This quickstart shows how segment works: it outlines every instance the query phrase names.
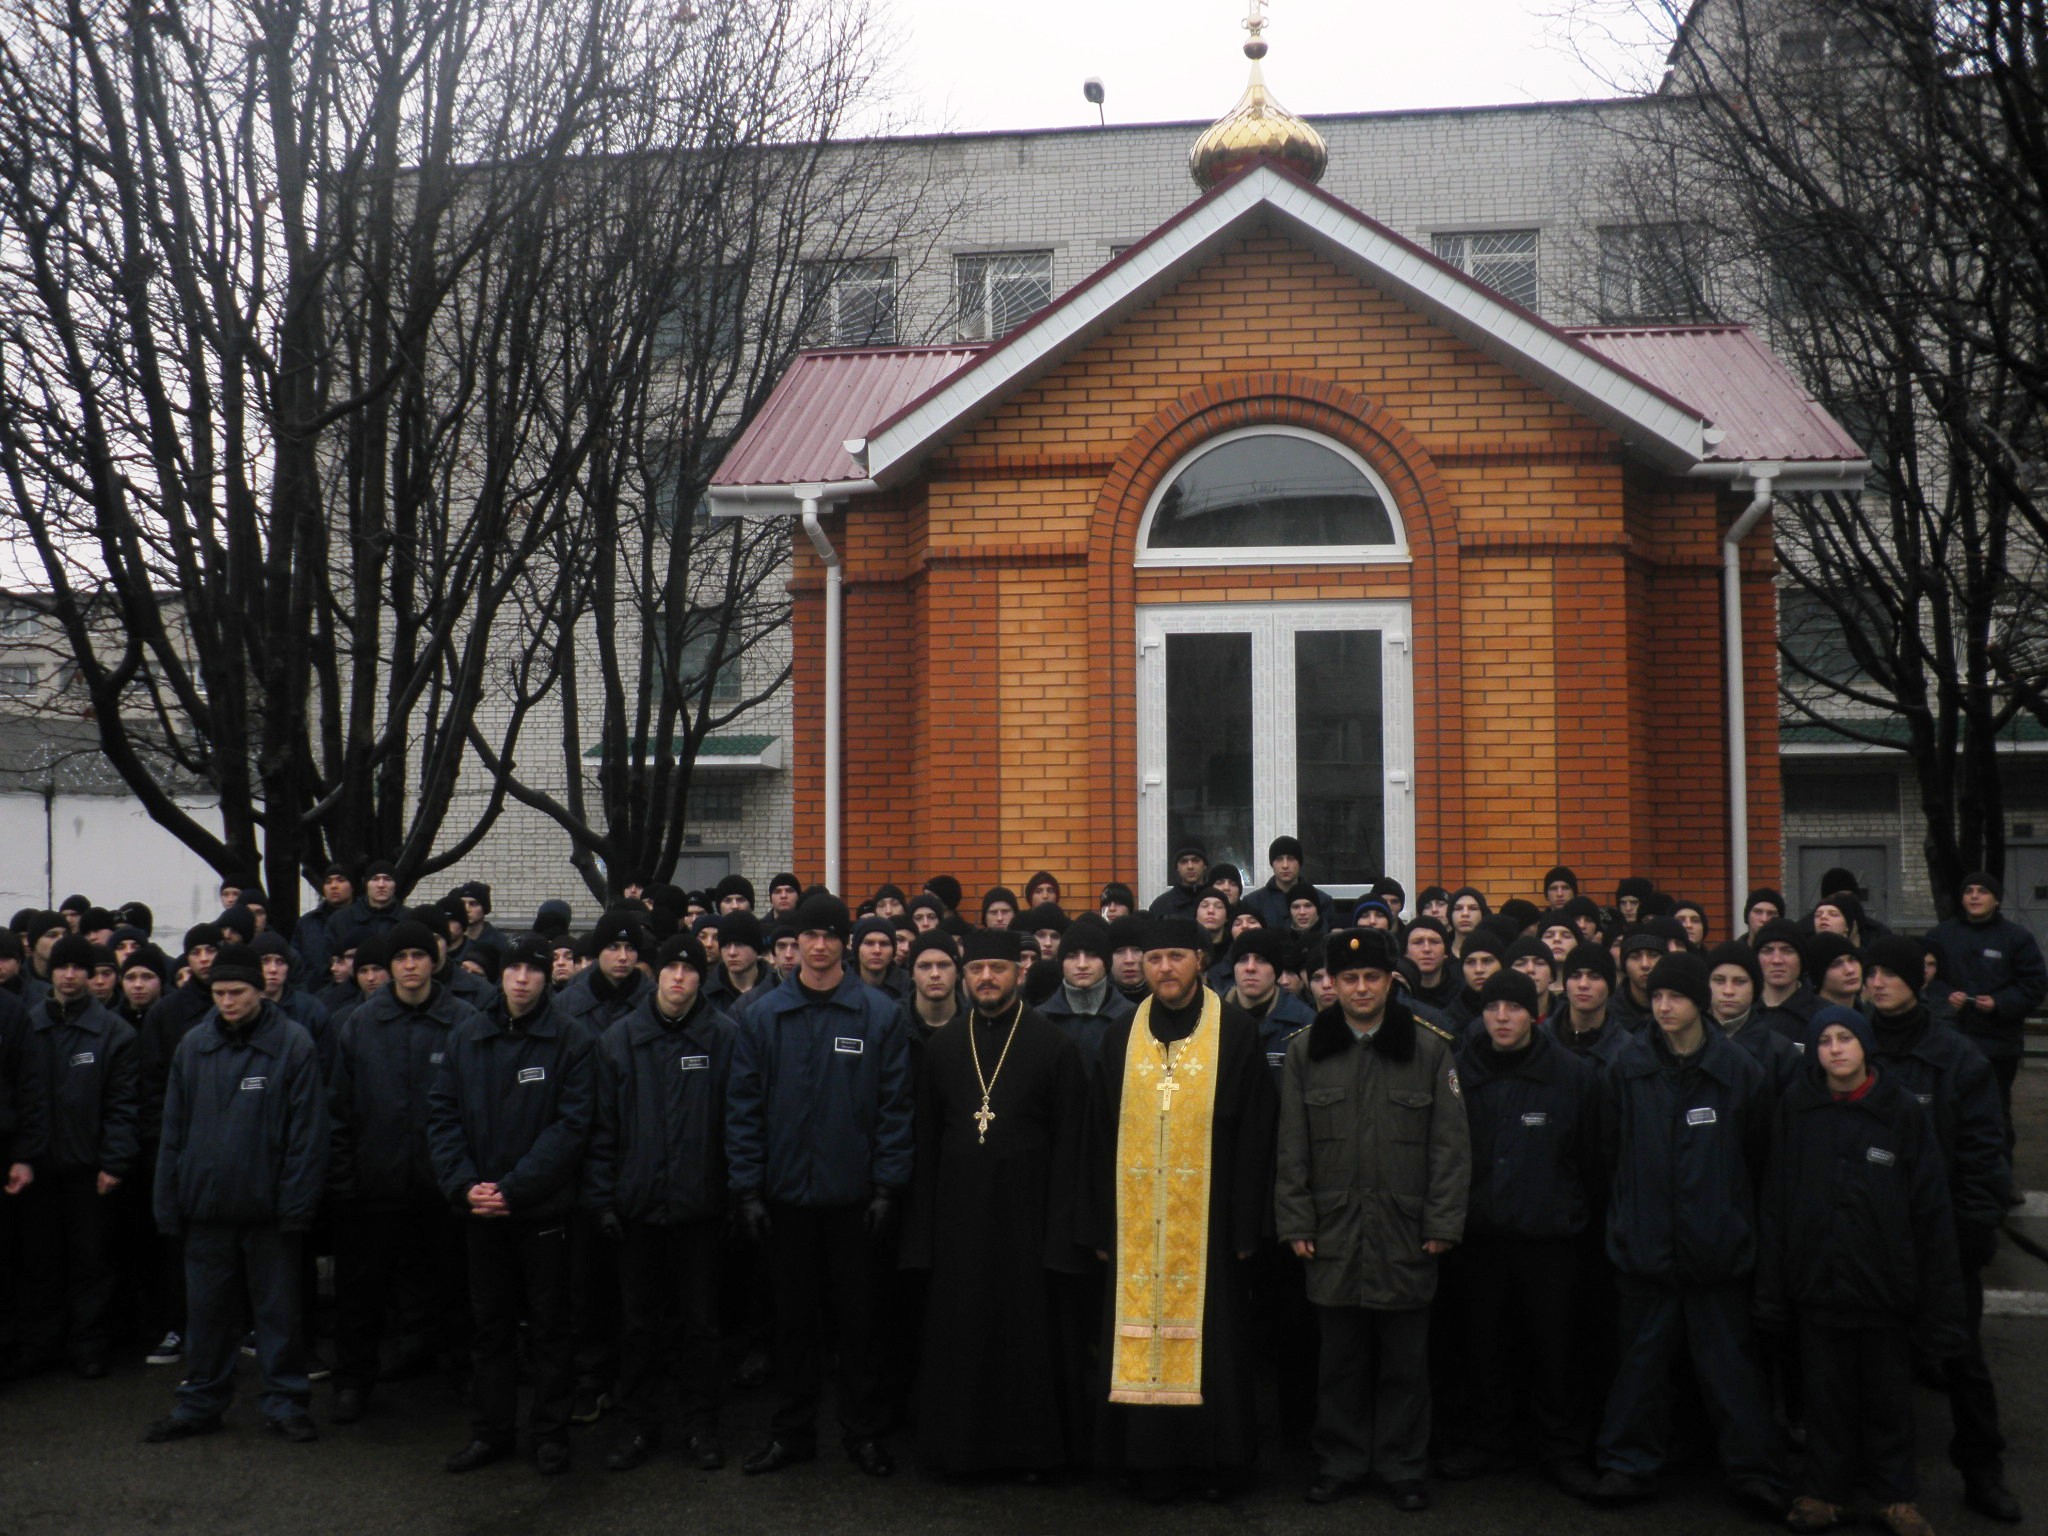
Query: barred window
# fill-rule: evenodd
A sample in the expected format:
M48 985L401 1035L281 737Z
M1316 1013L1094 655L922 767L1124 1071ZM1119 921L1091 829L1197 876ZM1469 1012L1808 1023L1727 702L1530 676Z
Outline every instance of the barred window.
M1433 236L1434 254L1512 301L1533 309L1538 301L1539 232L1535 229L1439 233Z
M703 774L701 770L694 775L687 796L684 825L729 824L741 821L744 816L744 785L728 776Z
M810 320L805 331L807 346L887 346L897 341L897 303L896 264L893 258L809 263L803 271L803 308Z
M956 256L956 281L962 339L973 341L994 340L1008 333L1050 302L1052 295L1051 251L1035 251Z
M1599 230L1599 302L1602 322L1611 324L1682 322L1711 319L1705 230L1695 225L1665 223L1606 227Z

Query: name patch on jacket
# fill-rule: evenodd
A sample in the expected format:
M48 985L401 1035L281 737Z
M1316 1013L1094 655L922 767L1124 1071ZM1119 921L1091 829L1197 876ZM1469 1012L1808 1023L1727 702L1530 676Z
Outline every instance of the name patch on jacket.
M1982 957L1991 960L1998 960L2003 958L2002 951L1993 949L1986 949L1982 951Z
M1918 1093L1914 1096L1921 1105L1932 1105L1934 1096L1930 1093Z
M1717 1111L1710 1107L1700 1107L1687 1110L1686 1124L1692 1126L1717 1124Z
M1284 1065L1285 1057L1285 1052L1267 1052L1266 1059L1270 1067L1278 1068Z
M681 1071L705 1070L710 1069L711 1059L708 1055L695 1055L680 1058L679 1065Z
M70 1065L73 1067L94 1065L96 1058L92 1051L82 1051L70 1057Z
M864 1040L857 1038L835 1037L834 1044L835 1053L857 1055L864 1054Z
M267 1086L267 1078L263 1076L250 1076L241 1080L240 1087L241 1091L257 1091L264 1090Z
M430 1064L439 1065L443 1063L445 1053L437 1051L430 1054L429 1059Z
M1548 1122L1547 1112L1540 1111L1525 1112L1521 1117L1521 1124L1526 1127L1539 1127L1546 1126Z
M1896 1163L1896 1155L1889 1150L1877 1147L1870 1147L1866 1152L1867 1160L1872 1163L1883 1166L1890 1166Z
M544 1068L535 1066L520 1069L517 1075L517 1082L522 1084L545 1081L546 1073Z

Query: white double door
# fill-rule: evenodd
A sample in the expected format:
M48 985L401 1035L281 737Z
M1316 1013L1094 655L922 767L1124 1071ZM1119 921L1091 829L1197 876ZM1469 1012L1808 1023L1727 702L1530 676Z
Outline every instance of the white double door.
M1303 604L1157 605L1138 609L1138 744L1141 899L1148 900L1170 880L1170 856L1184 842L1202 843L1212 863L1234 862L1251 890L1267 878L1266 847L1279 834L1298 836L1308 855L1307 877L1335 896L1356 896L1383 873L1415 888L1412 677L1407 603L1320 602Z

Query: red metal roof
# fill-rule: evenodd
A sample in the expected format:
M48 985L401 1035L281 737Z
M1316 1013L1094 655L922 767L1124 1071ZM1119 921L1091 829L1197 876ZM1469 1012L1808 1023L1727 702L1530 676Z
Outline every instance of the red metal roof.
M842 447L847 439L865 437L870 429L983 351L980 345L839 349L800 353L717 468L712 488L826 483L862 479L865 473Z
M1708 451L1710 461L1820 463L1862 460L1867 455L1745 325L1699 325L1651 327L1570 327L1567 333L1642 379L1683 400L1722 431L1724 437Z

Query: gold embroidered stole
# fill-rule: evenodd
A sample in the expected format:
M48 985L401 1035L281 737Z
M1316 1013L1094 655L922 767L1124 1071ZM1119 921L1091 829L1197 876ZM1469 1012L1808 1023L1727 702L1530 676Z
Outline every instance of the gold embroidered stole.
M1201 1405L1202 1325L1206 1287L1214 1113L1222 1005L1214 992L1204 987L1201 1014L1193 1034L1173 1046L1170 1077L1149 1026L1152 999L1141 1004L1131 1026L1120 1103L1117 1158L1116 1322L1109 1398L1112 1402L1161 1406Z

